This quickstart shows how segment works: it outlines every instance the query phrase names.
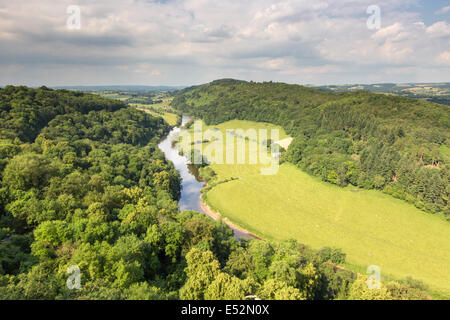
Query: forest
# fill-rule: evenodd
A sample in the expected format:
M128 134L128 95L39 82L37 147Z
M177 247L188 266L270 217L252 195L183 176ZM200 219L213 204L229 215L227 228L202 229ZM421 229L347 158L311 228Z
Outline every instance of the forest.
M441 214L450 219L449 197L450 189L448 165L450 161L450 110L448 106L404 97L367 92L331 93L296 85L268 82L262 83L248 82L224 78L208 84L183 89L176 96L172 104L180 113L189 114L202 119L209 125L216 124L235 119L268 122L282 126L294 139L288 150L283 154L282 161L291 162L303 170L327 182L344 187L350 185L368 189L377 189L414 205L421 210L436 214Z
M157 144L170 128L164 120L129 107L121 102L75 91L7 86L0 90L0 179L0 299L120 299L143 300L180 299L244 299L249 296L264 299L298 300L317 299L426 299L428 294L426 286L412 279L400 281L384 281L380 290L369 290L366 285L367 277L338 267L347 256L339 249L326 247L316 251L293 240L278 242L253 240L235 241L232 230L222 222L217 222L198 212L179 212L177 203L180 193L180 177L172 164L166 161ZM70 266L78 266L81 272L81 287L74 291L67 286Z

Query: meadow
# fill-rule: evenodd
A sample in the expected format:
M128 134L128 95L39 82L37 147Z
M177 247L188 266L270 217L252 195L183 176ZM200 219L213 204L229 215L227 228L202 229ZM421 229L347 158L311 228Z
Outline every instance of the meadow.
M173 99L171 98L161 98L162 102L158 103L151 104L133 103L129 105L135 106L138 109L146 112L154 116L158 117L162 117L169 125L174 126L178 123L179 118L176 114L172 112L170 105Z
M323 182L303 172L292 164L283 163L276 175L264 176L260 174L260 165L244 165L210 164L216 175L210 185L233 178L230 182L216 184L205 193L205 201L222 215L241 227L265 238L279 240L293 238L314 248L328 246L340 248L347 254L347 263L356 270L364 270L371 265L380 266L382 277L386 279L404 279L408 277L423 281L433 290L445 296L450 296L450 224L439 216L423 212L411 205L375 190L363 190L352 186L343 188ZM280 128L280 139L288 137L281 128L267 123L234 120L214 126L203 125L204 130L215 128L224 133L226 129L271 128Z
M148 113L156 117L161 117L171 126L175 126L178 122L179 118L175 113L167 112L159 113L151 110L147 108L143 107L136 106L138 110L140 110Z
M126 103L131 106L135 107L139 110L146 112L156 117L161 117L171 126L175 126L178 122L179 118L173 111L173 109L169 106L173 99L172 97L168 97L166 93L147 93L147 95L138 95L134 92L119 91L113 90L107 90L103 91L98 91L97 94L104 97L121 101Z

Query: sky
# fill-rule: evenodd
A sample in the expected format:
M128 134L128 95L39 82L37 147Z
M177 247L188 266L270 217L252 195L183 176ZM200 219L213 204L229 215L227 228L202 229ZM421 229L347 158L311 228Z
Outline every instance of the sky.
M338 84L404 82L450 82L450 0L444 0L190 0L167 0L163 1L133 0L0 0L0 85L59 86L82 85L168 85L185 86L204 83L223 78L259 81L275 81L303 84Z

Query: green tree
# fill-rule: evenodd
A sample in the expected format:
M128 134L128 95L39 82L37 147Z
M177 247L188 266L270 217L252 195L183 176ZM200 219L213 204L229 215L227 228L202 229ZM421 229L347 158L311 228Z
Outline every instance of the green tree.
M265 281L261 289L258 294L258 297L265 300L304 300L306 299L305 295L301 293L299 289L289 286L285 283L281 281L278 281L274 279L270 279Z
M184 286L180 290L180 298L184 300L203 300L205 296L205 291L219 274L220 270L219 262L215 258L211 251L206 251L202 252L194 247L186 256L187 266L186 270L187 280Z
M16 155L7 165L3 173L3 183L12 190L28 190L31 188L39 189L47 184L50 177L55 174L55 170L48 160L39 154L29 153L30 154Z
M207 288L204 295L205 300L242 300L245 298L246 294L245 282L235 277L233 277L225 273L219 273Z
M392 295L382 283L380 289L374 288L370 289L367 284L368 276L358 275L358 277L355 281L350 288L348 300L392 300Z

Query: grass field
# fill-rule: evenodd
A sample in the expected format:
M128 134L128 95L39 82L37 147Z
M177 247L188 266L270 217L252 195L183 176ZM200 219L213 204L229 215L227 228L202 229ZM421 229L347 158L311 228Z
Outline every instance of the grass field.
M165 112L161 114L145 108L139 107L136 108L139 110L141 110L150 114L156 117L162 117L169 125L174 126L178 123L178 117L176 114L168 112Z
M153 104L151 106L157 109L161 108L165 108L169 107L170 103L172 102L173 98L169 97L171 98L162 98L162 102Z
M172 111L171 110L170 106L169 106L173 99L174 98L165 98L164 97L163 102L149 105L147 104L141 104L137 103L131 104L130 105L134 106L138 109L149 113L156 117L163 117L168 124L172 126L175 126L178 122L178 116L174 113L168 111ZM153 111L155 110L159 111L157 112Z
M170 105L173 99L172 97L167 97L162 94L161 96L157 96L152 99L154 100L160 100L163 102L151 104L141 103L129 103L129 105L133 106L142 111L144 111L156 117L162 117L169 125L174 126L178 123L178 116L172 112ZM101 92L100 93L101 96L126 102L128 99L141 100L149 99L145 97L138 97L126 94L122 92L107 93Z
M216 182L232 177L239 179L217 185L205 194L208 204L235 223L257 234L269 239L280 239L295 238L300 242L316 248L327 246L342 248L347 255L347 262L362 271L370 265L378 265L385 278L403 279L409 276L424 281L432 289L447 297L450 296L450 224L440 217L425 213L408 204L377 191L360 190L354 187L341 188L321 181L303 172L291 164L284 164L280 166L278 174L270 176L260 175L260 165L222 165L212 164L211 168L217 173ZM214 127L224 132L228 129L247 128L277 128L273 125L244 121L231 121ZM280 139L287 137L282 130ZM204 125L204 130L211 128Z

